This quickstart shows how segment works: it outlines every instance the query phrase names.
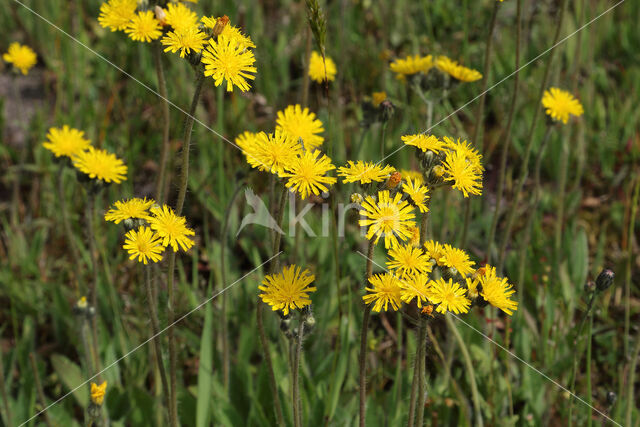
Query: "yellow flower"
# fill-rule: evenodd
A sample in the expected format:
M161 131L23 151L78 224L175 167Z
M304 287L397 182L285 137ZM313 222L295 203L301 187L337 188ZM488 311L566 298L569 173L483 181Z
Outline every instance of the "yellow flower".
M150 226L158 235L162 240L162 245L165 247L171 246L174 252L177 252L179 247L185 252L195 244L188 236L195 236L194 231L186 226L186 218L176 215L172 208L163 203L161 208L156 206L151 208L152 217L148 219Z
M411 227L411 236L409 240L411 245L415 247L419 246L420 242L420 229L417 227Z
M372 286L371 288L367 287L365 288L369 293L363 296L364 302L368 305L374 302L373 311L376 312L380 312L383 308L386 312L390 303L393 311L397 311L402 304L401 295L401 289L399 281L396 277L391 274L386 273L384 274L377 274L369 277L368 281Z
M309 285L315 280L315 276L311 274L307 269L303 270L294 264L283 268L282 272L276 274L268 275L263 279L262 284L259 289L264 292L259 295L263 302L271 306L272 311L281 310L286 317L290 310L300 309L311 304L309 293L316 291L316 287Z
M458 80L465 82L472 82L478 80L482 78L482 74L476 70L465 67L461 65L456 61L452 60L445 56L439 56L436 62L436 67L441 71L445 73Z
M171 26L175 32L180 33L186 30L196 27L198 22L198 15L182 3L169 3L166 10L165 23Z
M475 170L479 173L481 173L485 170L482 164L482 155L469 143L465 140L461 140L459 137L456 142L451 138L446 136L442 138L444 142L447 147L454 150L461 156L466 158L473 168Z
M165 248L161 243L161 239L159 235L146 226L140 226L137 231L135 230L131 230L126 233L123 248L128 252L130 260L138 259L138 262L142 262L146 265L150 259L154 263L161 260Z
M155 14L151 11L143 11L137 13L128 24L125 31L133 41L150 42L159 38L162 34L161 27L159 21L155 18Z
M247 163L251 165L254 168L260 168L260 170L266 170L257 158L260 154L260 149L258 143L258 133L250 132L251 131L246 131L239 135L235 139L235 143L245 156Z
M105 215L105 221L112 221L118 225L121 221L133 218L143 219L147 220L150 219L149 208L156 202L153 200L147 200L146 197L142 199L138 198L133 198L128 200L116 201L113 208L110 209Z
M396 170L392 166L386 165L383 167L378 164L375 164L371 162L364 162L359 160L356 162L348 161L348 164L342 167L338 168L338 175L343 177L343 183L359 182L361 184L367 184L373 182L383 182Z
M324 130L322 122L316 118L316 115L307 108L302 109L300 105L290 105L283 111L278 111L276 123L276 128L281 130L292 140L297 143L302 138L303 148L307 150L312 151L323 143L324 138L320 135Z
M480 294L487 302L503 311L509 315L512 315L514 310L517 310L518 304L517 302L510 299L515 292L506 278L497 277L495 268L493 267L487 266L484 275L479 275L478 278L481 289Z
M337 73L337 69L335 63L331 58L325 55L325 60L323 61L322 55L315 51L313 51L310 56L309 71L309 75L312 80L321 83L325 81L334 81Z
M445 174L444 181L453 181L453 188L460 190L466 198L470 194L479 196L482 192L482 174L478 169L478 165L470 161L466 156L455 151L447 153L443 165Z
M430 301L432 283L429 278L428 274L424 273L409 274L400 281L401 293L401 300L409 305L415 297L418 308L422 308L422 303Z
M420 72L427 73L433 66L433 60L431 55L424 56L416 55L410 55L403 59L397 59L390 64L390 69L397 74L396 77L402 79L409 75L412 75Z
M391 248L388 253L389 257L386 264L389 269L394 271L399 277L404 278L410 275L414 274L430 272L432 267L429 261L429 257L425 255L422 249L414 247L410 244L406 245L399 245L395 248Z
M442 245L438 242L433 240L429 240L424 243L424 246L426 254L429 258L435 260L438 265L444 265L440 261L444 253L444 249Z
M84 132L70 127L67 125L63 125L62 129L51 127L47 135L47 139L42 146L50 151L57 157L66 156L70 158L88 148L91 144L90 140L84 138Z
M15 42L12 42L9 47L7 53L4 53L2 57L4 61L10 63L24 75L26 75L31 68L37 63L37 56L33 49L28 46Z
M109 28L111 31L124 30L133 18L137 7L137 0L108 0L107 2L102 4L100 8L100 14L98 18L98 21L101 26L105 28Z
M284 172L285 166L291 165L302 152L300 145L288 139L281 130L277 129L273 134L267 134L261 131L256 138L255 155L247 159L251 166L260 170L269 172L280 175Z
M434 135L415 134L413 135L405 135L401 137L401 139L405 145L415 146L423 152L431 151L437 154L445 149L445 144Z
M442 250L442 254L439 262L446 267L455 268L460 275L465 276L472 273L474 270L473 268L474 262L470 260L468 255L463 250L455 248L448 244L445 244Z
M374 243L377 244L380 238L384 235L385 249L393 248L399 245L398 238L404 241L412 236L411 227L415 227L413 209L406 201L401 201L402 195L398 192L392 200L388 190L378 192L378 200L376 201L372 196L368 196L362 204L361 217L359 221L359 226L370 226L366 235L367 239L371 240L375 237Z
M426 204L430 197L427 193L428 193L428 188L419 184L417 181L413 181L409 178L408 178L402 188L402 191L410 197L414 205L418 207L421 213L425 213L429 211L429 209Z
M73 163L76 168L90 177L90 178L102 180L108 183L114 182L119 183L125 180L128 169L124 163L113 154L101 149L95 149L90 145L87 150L73 155Z
M220 34L225 36L230 39L234 40L243 48L255 48L256 46L250 37L246 35L242 34L239 28L231 25L226 24ZM210 17L202 17L201 21L204 27L208 28L212 30L215 28L216 24L221 18Z
M167 47L163 50L166 52L170 52L175 53L180 51L180 57L183 58L192 51L196 53L200 52L206 43L207 35L200 31L196 27L192 27L179 31L173 31L168 33L162 38L161 43Z
M91 382L91 389L90 393L92 402L97 405L102 405L106 393L107 383L105 380L99 387L96 383Z
M553 87L543 93L542 103L545 109L546 114L555 120L559 120L566 124L571 114L577 117L581 116L584 112L583 106L581 104L571 93L557 88Z
M383 92L374 92L372 95L372 104L376 107L380 106L381 103L387 99L387 95L386 92L382 91Z
M300 156L291 161L289 164L285 165L285 172L279 175L284 178L289 178L285 186L293 189L300 193L302 200L312 193L318 195L322 192L328 191L328 187L336 182L338 178L325 176L329 170L335 169L335 165L331 164L331 159L317 151L313 152L307 151Z
M468 312L471 302L465 295L466 289L462 288L459 284L452 281L452 279L445 280L441 278L431 282L431 285L429 299L433 304L438 304L436 311L444 314L448 311L458 314Z
M406 179L410 179L421 185L424 184L424 179L422 173L423 172L412 170L402 169L398 172L400 172L402 176Z
M204 76L212 76L216 86L220 86L225 79L227 82L227 92L233 91L233 85L237 86L242 92L248 91L250 87L246 79L252 80L256 77L249 73L256 73L257 69L253 65L255 62L254 54L249 50L244 48L235 40L222 34L215 40L211 39L202 56L202 63L205 64Z

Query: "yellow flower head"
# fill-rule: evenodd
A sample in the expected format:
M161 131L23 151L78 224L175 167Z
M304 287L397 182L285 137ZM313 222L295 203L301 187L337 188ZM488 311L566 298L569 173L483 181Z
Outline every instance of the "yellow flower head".
M150 42L159 38L162 34L161 27L159 21L155 18L155 14L151 11L143 11L137 13L127 25L125 31L133 41Z
M471 302L465 295L466 289L461 287L458 283L453 282L452 279L445 280L441 278L431 282L431 285L429 299L433 304L438 304L436 311L444 314L448 311L458 314L468 312Z
M411 245L412 246L416 247L420 245L420 229L417 227L411 227L411 236L409 240L409 241Z
M179 33L192 28L197 27L198 21L198 15L182 3L169 3L166 10L165 23L171 26L175 32Z
M414 205L419 209L421 213L425 213L429 211L429 209L427 206L427 202L430 197L427 193L428 193L428 188L419 184L417 181L413 181L409 178L407 178L405 183L402 188L402 191L410 197Z
M425 252L429 259L435 260L438 265L444 265L440 261L444 253L444 249L442 245L438 242L433 240L429 240L424 243Z
M251 131L246 131L239 135L235 139L235 143L237 147L241 149L242 152L245 156L247 163L251 165L254 168L259 168L264 171L265 169L258 159L258 157L260 154L260 148L258 144L258 133L250 132Z
M567 123L570 115L573 115L577 117L581 116L584 112L583 106L581 104L571 93L557 88L553 87L543 93L542 103L545 109L546 114L550 116L552 119L561 121L565 124Z
M73 163L76 168L93 179L103 180L107 183L115 182L119 183L125 180L128 169L124 163L113 154L101 149L96 149L90 145L87 150L73 155Z
M99 387L97 384L92 382L91 385L90 396L93 403L97 405L102 405L106 393L107 383L105 380Z
M401 169L399 172L401 173L402 177L406 179L410 179L420 185L424 184L424 178L422 172L413 170Z
M255 58L253 52L241 46L237 41L222 34L217 37L217 40L210 39L209 44L203 53L202 62L205 66L204 76L212 76L216 86L220 86L225 79L227 83L227 92L233 91L233 85L237 86L243 93L250 89L247 79L252 80L256 77L249 73L256 73L257 69L253 66L255 62Z
M285 187L292 188L298 192L303 200L312 193L318 195L322 192L328 191L328 186L333 185L338 178L325 176L328 171L335 169L335 165L331 164L331 159L324 155L319 151L306 151L300 156L291 161L288 165L285 165L285 172L279 175L284 178L289 178Z
M442 250L442 254L439 263L444 266L456 269L460 275L465 276L474 272L473 268L474 262L470 260L468 255L463 250L455 248L448 244L445 244Z
M195 234L193 230L187 227L185 218L181 216L176 215L172 208L163 203L162 207L151 207L152 216L148 219L150 226L162 239L162 245L165 247L171 246L174 252L177 252L179 247L185 252L195 244L188 236L194 236Z
M249 36L243 34L240 29L234 26L226 24L220 34L225 36L231 39L236 41L243 49L256 47L252 40ZM207 28L213 30L218 22L222 18L208 17L204 16L201 20L202 24Z
M405 135L401 137L401 139L405 145L415 146L423 152L431 151L437 154L445 149L445 144L434 135L415 134L413 135Z
M400 277L405 278L410 275L414 274L431 272L432 267L429 261L429 257L425 255L422 249L414 247L410 244L406 245L399 245L396 247L389 250L388 255L387 267Z
M465 67L461 65L456 61L452 60L445 56L439 56L436 62L436 67L441 71L445 73L458 80L465 82L472 82L478 80L482 78L482 74L476 70Z
M197 27L192 27L177 31L173 31L168 33L162 38L161 43L167 47L163 51L173 53L180 52L180 57L183 58L192 51L196 53L201 52L206 43L207 35L200 31L199 31Z
M429 303L430 299L432 283L427 273L416 273L405 276L400 282L401 292L401 300L409 305L415 297L418 308L422 308L422 303L425 302Z
M108 28L112 31L125 30L129 23L134 18L137 5L137 0L108 0L107 2L102 4L100 8L100 14L98 18L99 23L103 28Z
M421 72L426 74L433 66L433 60L431 55L424 56L416 55L410 55L403 59L397 59L390 64L390 69L397 74L396 77L402 79L409 75L412 75Z
M357 182L361 184L368 184L372 182L382 182L386 180L392 172L396 172L394 167L387 165L383 167L378 164L370 162L365 162L358 160L357 162L349 161L347 165L339 168L338 171L338 175L343 177L343 183Z
M147 200L146 197L142 199L138 198L133 198L128 200L116 201L113 208L110 209L105 215L105 221L112 221L117 224L124 220L135 218L148 220L150 219L149 208L154 205L155 201L153 200Z
M372 286L371 288L367 287L365 288L369 293L363 296L364 301L367 305L374 303L373 310L374 312L387 311L389 304L391 304L392 310L397 311L402 304L401 295L401 289L399 280L391 274L386 273L384 274L377 274L369 277L368 281Z
M455 142L452 138L445 136L443 140L446 146L456 152L461 156L466 158L473 168L475 170L479 173L482 173L484 171L484 167L482 164L482 155L469 143L465 140L461 140L459 137Z
M262 131L257 135L255 144L255 155L247 159L251 166L260 170L269 172L280 175L284 172L285 167L291 165L303 151L297 142L290 141L281 130L277 129L274 133L268 135Z
M486 266L485 274L477 276L481 287L480 295L489 303L503 311L509 315L512 315L514 310L517 310L518 304L517 302L510 299L515 292L506 278L497 277L495 267Z
M456 151L451 151L446 154L443 165L445 176L444 181L453 181L453 188L460 190L466 198L470 194L479 196L482 192L482 173L478 169L478 165L467 158L467 156Z
M372 103L374 107L378 107L381 103L387 99L387 95L386 92L382 91L383 92L374 92L372 95Z
M303 270L294 264L283 268L282 272L276 274L268 275L263 279L262 284L259 288L262 292L259 296L263 302L271 306L273 311L281 310L285 316L289 314L290 310L300 309L311 304L309 293L317 291L316 287L309 285L315 280L315 276L311 274L307 269Z
M8 63L10 63L24 75L26 75L31 68L37 63L37 56L35 51L28 46L15 42L10 44L7 52L3 54L2 59Z
M407 201L402 201L402 195L398 192L392 199L388 190L378 192L377 202L372 196L368 196L362 204L362 209L360 213L362 219L359 220L359 226L369 226L366 236L370 241L375 237L374 243L377 244L380 238L384 236L385 246L386 249L397 247L399 244L398 239L404 241L411 237L411 229L415 226L413 208Z
M142 262L146 265L150 259L154 263L161 260L165 248L162 244L160 236L154 232L147 226L140 226L137 231L135 230L131 230L126 233L123 248L127 251L130 256L129 259L133 260L137 258L138 262Z
M337 73L337 69L333 60L329 57L327 55L323 61L322 55L315 51L313 51L310 56L309 73L310 78L318 83L323 83L325 80L330 81L334 81Z
M70 127L67 125L63 125L62 129L51 127L47 135L47 141L43 142L43 147L52 152L57 157L66 156L70 158L88 148L91 144L90 140L84 138L84 132Z
M282 130L287 136L290 139L297 143L302 138L303 148L307 150L312 151L323 143L324 138L320 135L324 130L322 122L316 118L316 115L307 108L302 109L300 105L290 105L283 111L278 111L276 123L276 128Z

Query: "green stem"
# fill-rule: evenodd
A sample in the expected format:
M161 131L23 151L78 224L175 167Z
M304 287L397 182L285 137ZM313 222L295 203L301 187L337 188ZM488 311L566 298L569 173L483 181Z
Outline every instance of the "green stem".
M632 270L632 266L634 261L632 239L634 235L634 230L637 212L638 202L640 190L640 177L636 177L636 179L631 202L631 214L629 220L628 232L626 240L627 248L627 262L625 270L624 314L624 352L625 358L629 353L630 310Z
M636 339L636 343L631 360L630 368L629 373L629 379L627 385L627 392L626 423L627 427L632 425L632 417L633 411L635 404L634 396L635 378L636 370L638 359L640 352L640 335Z
M224 194L226 186L225 187L224 170L224 141L220 140L217 147L218 151L217 155L218 159L218 196L221 206L225 199ZM224 125L224 86L219 86L217 93L217 128L221 135L223 135Z
M162 141L162 146L158 176L156 184L156 199L158 203L164 203L165 197L163 192L165 185L165 179L170 146L170 116L168 94L162 59L162 48L159 39L153 43L153 53L158 83L158 90L161 100L163 126Z
M367 341L368 325L370 317L371 309L370 305L365 305L364 309L362 326L361 331L359 362L359 423L360 427L365 427L366 423L366 368L367 346ZM374 249L375 247L374 240L370 240L368 247L365 272L365 287L372 274Z
M66 200L64 189L65 189L64 182L64 171L65 167L63 162L60 161L57 178L57 188L62 220L64 229L71 253L72 259L77 260L81 259L77 248L69 218Z
M592 336L593 320L593 316L589 316L589 322L587 332L587 344L586 365L587 387L587 405L589 408L587 427L592 427L592 400L591 377L591 368L592 346Z
M417 412L417 419L416 426L422 427L423 425L424 410L426 399L426 356L427 334L427 325L428 319L425 314L421 318L420 334L418 344L421 350L420 354L419 367L418 399Z
M385 135L386 127L388 122L384 122L381 126L381 139L380 144L381 154L381 158L384 158L385 156Z
M310 26L306 24L305 29L305 35L306 39L305 46L304 72L303 73L302 97L301 104L302 108L306 108L308 104L310 80L309 77L309 66L311 53L312 43L312 38Z
M98 287L98 264L96 244L96 238L94 225L95 205L95 196L94 189L90 187L95 183L90 182L87 194L86 212L87 222L87 237L89 248L92 270L92 279L89 283L88 295L88 299L95 312L91 317L92 346L93 366L97 373L101 371L101 365L99 360L98 343L97 323L98 311L97 299ZM101 377L99 374L96 380L101 382Z
M302 427L302 420L299 384L299 368L301 355L304 330L304 321L301 317L298 331L297 344L293 364L293 393L294 423L295 427Z
M176 252L170 251L168 269L169 274L167 282L167 321L170 326L167 332L169 351L169 381L170 379L168 399L169 397L169 404L170 426L177 427L178 423L177 402L177 355L174 328L170 325L173 325L175 317L175 279L174 275L176 259Z
M40 378L38 369L34 353L30 351L29 356L30 363L33 373L35 386L39 402L42 408L46 408L46 401ZM52 425L47 412L45 411L43 414L47 426L52 426Z
M4 421L8 427L13 427L13 416L6 389L6 387L11 385L5 379L4 370L3 351L0 346L0 393L2 397L4 408Z
M419 376L420 375L419 362L421 359L421 346L419 343L419 339L417 339L416 352L415 352L413 373L411 389L409 407L408 427L414 427L415 423L415 411L417 395L417 388ZM417 332L418 338L422 333Z

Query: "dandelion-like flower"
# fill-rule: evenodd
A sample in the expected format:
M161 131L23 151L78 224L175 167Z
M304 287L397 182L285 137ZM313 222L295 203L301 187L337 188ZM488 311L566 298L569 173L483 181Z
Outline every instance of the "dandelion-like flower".
M251 165L254 168L261 168L261 170L266 170L259 161L258 157L260 154L260 149L258 143L258 133L250 132L251 131L246 131L239 135L235 139L235 143L239 149L240 148L246 159L247 163Z
M99 406L102 405L106 393L107 383L105 380L102 384L98 385L92 382L91 385L90 396L93 403Z
M227 83L227 92L233 91L233 85L237 86L242 92L248 91L250 87L247 79L252 80L256 77L250 73L256 73L257 69L253 66L255 62L255 58L253 52L241 46L238 41L221 34L215 40L211 39L202 56L202 63L205 64L204 76L212 76L216 86L220 86L225 79Z
M373 92L372 97L372 105L375 107L379 107L381 103L387 99L387 95L386 92L382 91L383 92Z
M76 154L72 158L74 166L79 170L87 175L92 179L97 179L109 183L114 182L119 183L125 180L128 169L126 165L118 158L113 154L101 149L96 149L90 145L87 150Z
M252 40L249 36L243 34L240 29L232 25L226 24L220 34L225 36L230 39L234 40L243 48L255 48L256 46ZM202 24L207 28L213 30L221 18L209 17L204 16L201 20Z
M423 152L431 151L437 154L444 150L445 144L439 139L435 135L416 134L411 135L405 135L401 137L401 139L405 145L415 146Z
M427 193L428 193L428 188L419 184L417 181L413 181L408 178L402 188L402 191L409 196L413 204L419 209L421 213L425 213L429 211L429 209L427 206L427 202L430 197Z
M263 132L259 133L256 138L255 156L247 159L251 166L258 169L280 175L284 172L285 167L291 165L302 152L301 145L288 139L282 130L277 129L274 133L268 135Z
M192 52L201 52L206 43L207 36L204 32L199 31L197 27L192 27L182 30L169 32L161 39L161 43L167 47L163 51L173 53L180 52L180 57L183 58Z
M438 242L433 240L429 240L424 243L425 253L429 259L435 260L438 265L444 265L440 261L444 254L444 247Z
M155 18L155 14L151 11L143 11L137 13L127 25L125 31L132 40L143 42L150 42L159 38L162 34L161 27L159 21Z
M476 81L482 78L482 74L476 70L462 66L458 62L451 59L445 56L439 56L436 62L436 67L441 71L445 73L458 80L465 82L471 82Z
M466 198L470 194L479 196L482 192L482 175L478 168L477 164L470 161L466 156L454 151L447 153L444 160L443 165L445 176L444 181L453 181L453 188L460 190Z
M111 221L117 224L125 220L134 218L147 220L151 218L149 211L150 207L155 204L155 200L148 200L146 198L133 198L128 200L116 201L113 208L109 209L104 217L106 221Z
M3 54L2 58L5 62L10 63L24 75L27 75L28 71L37 63L37 56L34 50L28 46L15 42L10 44L7 52Z
M406 245L399 245L389 250L388 253L389 258L386 264L389 269L394 271L399 277L404 278L410 275L414 274L430 272L432 269L428 256L424 253L422 249L418 247L414 247L410 244Z
M195 234L193 230L187 227L185 218L181 216L176 215L172 208L163 203L162 207L151 207L152 216L148 220L150 226L162 239L162 245L165 247L171 246L174 252L177 252L179 247L185 252L194 245L194 241L187 236L194 236Z
M388 190L378 192L377 202L372 196L368 196L362 204L362 208L360 212L362 219L359 220L359 226L369 226L366 236L369 240L375 239L374 244L378 243L380 237L384 237L385 245L386 249L393 248L399 245L398 239L404 241L411 237L411 227L415 227L413 208L409 205L407 201L402 201L402 194L396 193L395 197L391 198Z
M402 79L408 76L421 72L426 74L433 66L433 62L432 55L423 56L417 55L410 55L403 59L397 59L390 64L390 69L397 74L396 77Z
M108 28L112 31L125 30L129 23L134 18L137 5L137 0L108 0L107 2L102 4L100 8L100 14L98 18L99 23L103 28Z
M330 161L332 160L318 151L311 152L308 150L285 166L285 172L279 175L284 178L289 178L285 186L294 189L300 194L303 200L312 193L318 195L322 192L328 191L328 187L336 182L338 178L326 176L327 172L336 168Z
M392 310L397 311L402 304L401 295L401 289L399 280L391 274L386 273L384 274L378 274L371 276L368 280L372 287L366 287L365 290L370 292L362 297L367 306L374 302L373 310L374 312L387 311L389 304L391 305Z
M471 302L465 295L466 293L466 289L461 287L458 283L452 281L452 279L445 280L441 278L431 282L429 300L434 304L438 304L436 311L444 314L448 311L458 314L468 312Z
M356 162L348 161L348 165L338 168L338 175L343 177L343 183L348 183L357 182L361 184L368 184L372 182L382 182L386 180L391 173L395 172L395 168L389 165L381 166L372 162L364 162L359 160Z
M66 156L70 158L86 149L90 146L91 142L84 137L84 132L70 127L64 124L62 128L51 127L47 135L47 141L43 142L43 147L52 152L57 157Z
M165 247L162 245L160 236L147 226L141 226L136 230L130 230L125 236L125 241L123 247L129 254L129 259L133 260L137 258L138 262L142 262L146 265L149 260L155 263L161 260Z
M422 304L425 302L429 303L430 299L432 283L427 273L416 273L415 274L411 274L404 277L400 280L401 296L402 301L408 304L410 304L415 298L418 308L422 308Z
M196 27L198 23L198 15L182 3L169 3L165 12L165 23L171 26L175 32L180 33L188 29Z
M455 248L448 244L445 244L443 248L441 257L439 261L444 266L456 269L460 275L465 276L472 273L474 270L473 268L474 262L470 260L468 254L461 249Z
M545 109L546 114L555 120L559 120L566 124L571 114L572 115L578 117L584 113L584 109L579 100L574 97L571 93L558 88L553 87L543 93L542 103Z
M478 150L465 140L461 140L459 137L455 142L452 138L446 136L443 137L443 141L447 147L453 150L457 153L462 157L466 158L468 163L470 163L474 170L481 174L484 170L482 163L482 155L478 151Z
M294 264L283 268L281 273L266 276L259 287L262 292L259 296L263 302L271 306L273 311L281 310L286 317L291 310L300 309L311 304L309 293L317 291L316 287L309 285L315 280L315 276L311 274L307 269L303 270Z
M478 276L478 280L481 288L480 294L487 302L503 311L509 315L512 315L514 310L517 310L518 302L514 301L509 298L516 292L512 289L512 285L508 283L508 279L499 277L496 274L496 270L494 267L486 266L485 273Z
M337 69L333 60L329 57L325 55L324 61L322 55L315 51L313 51L310 56L309 69L309 75L312 80L322 84L325 80L330 81L334 81L337 73Z
M301 138L304 149L312 151L323 143L324 139L321 135L324 130L322 122L316 118L316 115L307 108L302 109L300 105L290 105L283 111L278 111L277 115L276 126L283 131L291 139L297 143Z
M422 172L413 170L402 169L398 172L406 179L410 179L420 185L424 184L424 178Z

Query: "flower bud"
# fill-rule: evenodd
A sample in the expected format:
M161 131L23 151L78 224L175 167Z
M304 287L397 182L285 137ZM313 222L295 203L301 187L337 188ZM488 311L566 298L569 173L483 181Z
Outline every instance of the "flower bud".
M385 100L380 104L381 112L380 116L381 122L385 123L386 122L390 120L393 116L394 115L395 107L392 102L387 99L388 100Z
M607 403L608 401L609 405L613 405L616 401L617 400L617 396L615 392L611 391L608 391L606 395Z
M613 283L614 278L615 274L612 270L608 269L604 269L598 276L596 280L596 286L597 290L602 292L610 287Z
M359 193L353 193L352 195L351 193L350 199L351 203L360 204L364 201L364 200L363 196Z

